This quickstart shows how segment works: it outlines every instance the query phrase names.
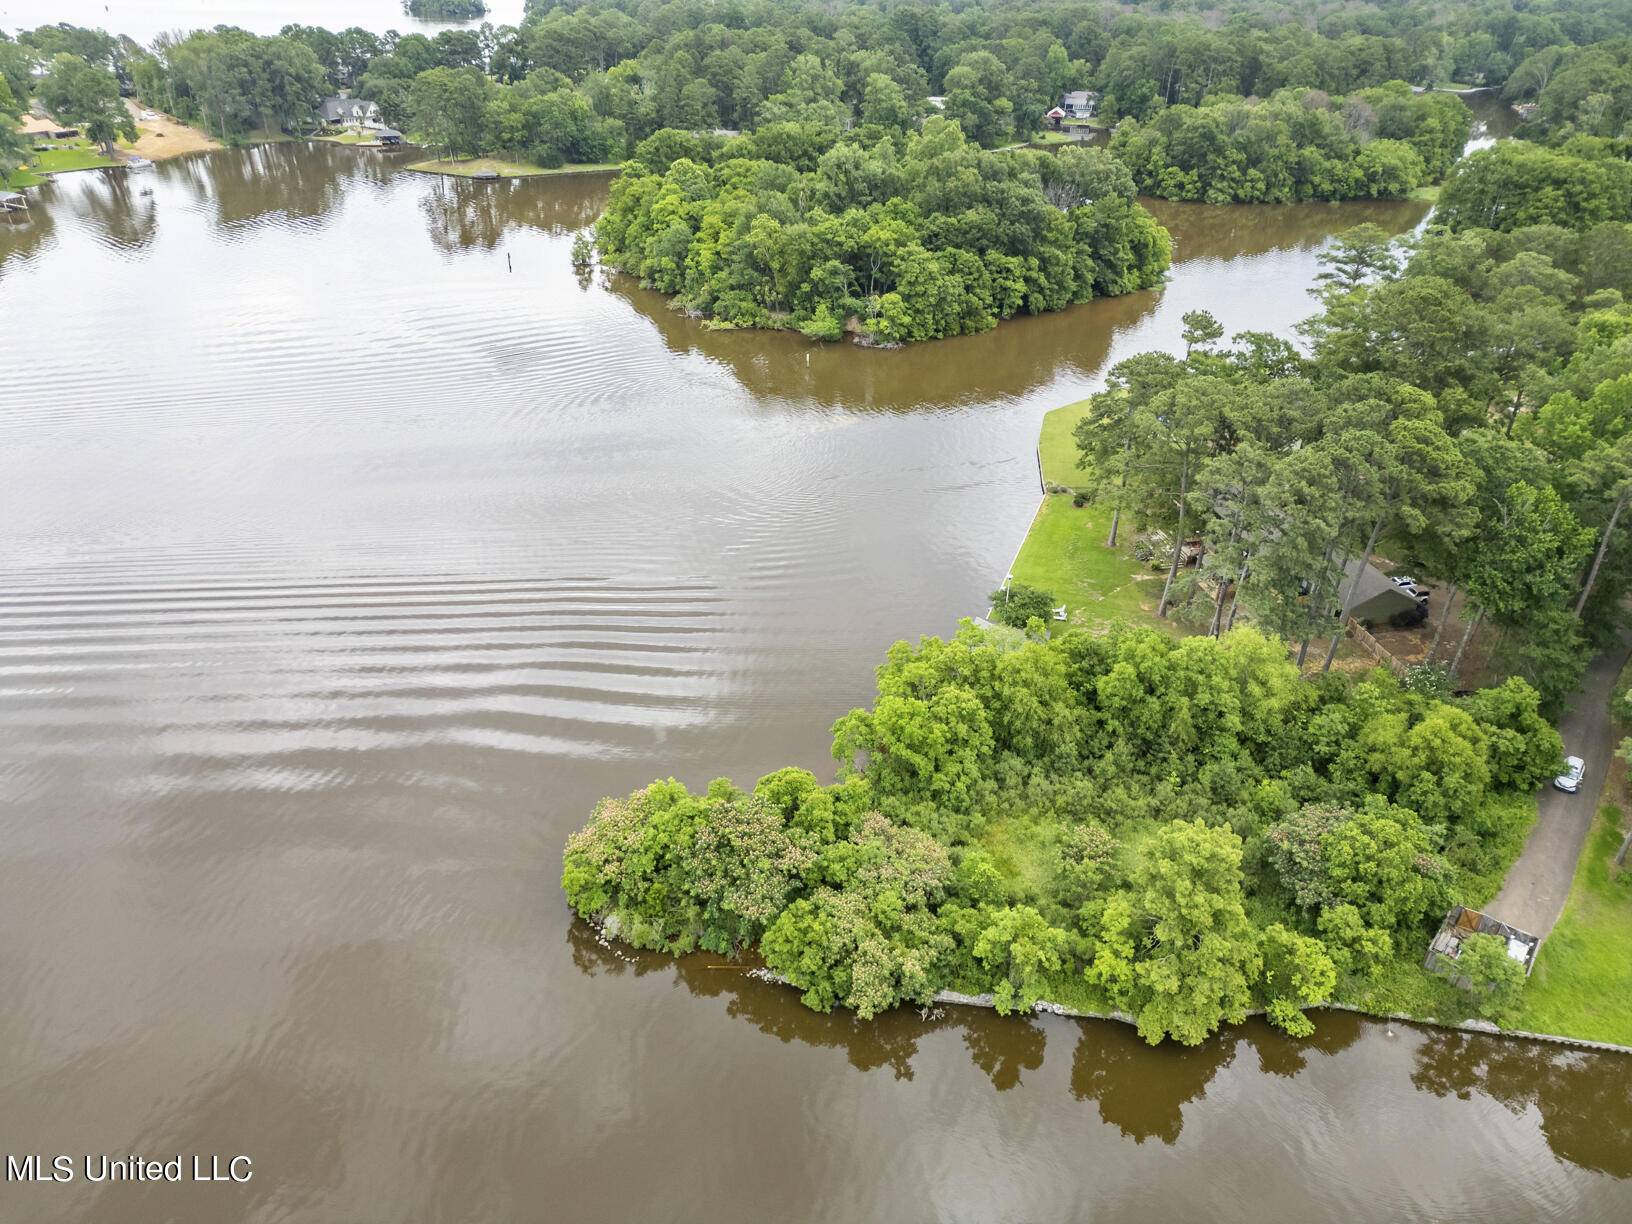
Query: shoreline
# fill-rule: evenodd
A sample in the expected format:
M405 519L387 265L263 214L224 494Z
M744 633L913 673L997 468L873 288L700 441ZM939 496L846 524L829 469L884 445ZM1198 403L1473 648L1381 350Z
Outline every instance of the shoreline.
M497 180L506 180L618 173L620 164L568 164L554 169L488 158L467 159L451 161L433 158L408 165L402 169L416 173L454 178L473 179L489 171L497 175ZM482 179L478 181L496 181L492 179Z
M1548 1043L1607 1053L1632 1055L1632 1046L1555 1034L1501 1028L1492 1022L1480 1020L1450 1021L1395 1012L1381 1013L1333 1000L1307 1008L1311 1012L1340 1011L1377 1021L1391 1021L1441 1029ZM1079 1009L1047 1000L1039 1000L1031 1009L1013 1014L1053 1015L1071 1019L1115 1022L1137 1028L1137 1020L1132 1014L1115 1010L1095 1011ZM931 1002L936 1005L959 1006L996 1010L994 995L988 994L972 995L947 989L937 992ZM797 990L795 985L765 967L748 970L746 975L762 982ZM1248 1018L1265 1015L1264 1008L1255 1008L1247 1012ZM1208 1037L1216 1040L1224 1025ZM615 939L601 930L602 938Z

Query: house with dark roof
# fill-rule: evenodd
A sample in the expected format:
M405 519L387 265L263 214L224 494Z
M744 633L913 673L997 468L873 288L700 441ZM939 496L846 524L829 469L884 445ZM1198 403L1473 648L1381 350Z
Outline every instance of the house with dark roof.
M383 126L377 104L372 101L336 95L324 99L320 107L320 115L326 125L333 126L357 126L375 128Z

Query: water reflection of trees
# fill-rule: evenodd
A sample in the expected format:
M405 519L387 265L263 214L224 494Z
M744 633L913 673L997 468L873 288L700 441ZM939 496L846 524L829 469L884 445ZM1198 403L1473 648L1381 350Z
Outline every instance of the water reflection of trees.
M1375 223L1393 235L1409 231L1425 218L1433 205L1423 201L1403 200L1350 201L1338 203L1267 205L1213 205L1146 199L1141 201L1173 234L1175 242L1175 275L1182 275L1185 262L1258 256L1279 250L1313 250L1343 231L1365 222Z
M1011 1089L1043 1064L1048 1035L1037 1021L969 1008L899 1009L866 1022L847 1010L824 1015L804 1007L793 990L749 977L745 968L704 955L675 959L602 944L586 925L574 922L568 936L574 964L588 975L658 973L678 980L695 995L726 1000L726 1014L782 1041L844 1050L851 1065L863 1072L888 1067L896 1079L912 1079L920 1039L953 1027L959 1031L971 1059L999 1092ZM1076 1099L1097 1102L1102 1119L1138 1141L1153 1136L1172 1144L1182 1128L1183 1106L1201 1098L1216 1072L1231 1063L1242 1041L1267 1049L1293 1044L1260 1025L1244 1036L1219 1038L1194 1049L1175 1047L1153 1052L1131 1028L1113 1023L1084 1024L1072 1067L1071 1090ZM1332 1039L1328 1053L1354 1041L1359 1025L1351 1022L1349 1036Z
M702 997L724 999L726 1014L782 1041L843 1050L854 1068L867 1073L888 1067L895 1078L912 1080L921 1038L955 1027L973 1062L1000 1092L1012 1088L1043 1064L1048 1033L1040 1022L968 1008L901 1009L865 1022L845 1010L825 1015L805 1009L794 991L749 977L745 967L702 955L676 959L603 945L586 925L575 922L567 934L574 963L586 974L660 974ZM1632 1091L1618 1059L1553 1046L1435 1029L1425 1031L1411 1079L1417 1090L1466 1099L1479 1092L1518 1114L1533 1107L1540 1113L1542 1134L1559 1160L1617 1177L1632 1177ZM1182 1134L1187 1108L1204 1099L1216 1077L1250 1051L1261 1073L1290 1079L1357 1044L1371 1022L1347 1012L1321 1013L1313 1037L1296 1041L1256 1019L1191 1049L1169 1043L1153 1051L1131 1027L1109 1022L1084 1022L1073 1055L1069 1090L1076 1100L1096 1106L1100 1119L1139 1144L1150 1138L1172 1146Z
M1412 1083L1421 1090L1467 1100L1476 1092L1517 1114L1534 1107L1541 1117L1541 1129L1554 1155L1575 1165L1619 1178L1632 1177L1632 1083L1624 1057L1579 1051L1544 1043L1432 1030L1417 1051Z
M705 357L728 366L746 389L756 396L862 409L903 410L1019 397L1070 375L1088 381L1100 372L1118 334L1148 318L1161 300L1159 290L1094 301L1059 312L1010 320L983 334L918 344L896 351L869 350L848 344L814 345L796 334L755 331L709 331L701 322L671 308L670 298L639 287L631 276L613 275L606 279L607 289L648 319L672 353ZM1312 250L1337 233L1367 220L1393 232L1404 232L1421 220L1429 206L1420 202L1371 201L1340 204L1237 207L1173 204L1154 200L1151 208L1174 231L1177 251L1174 277L1183 278L1190 261L1260 256L1276 250ZM1251 327L1258 285L1250 281L1237 289L1221 275L1212 307L1230 330ZM1171 336L1149 338L1148 344L1178 347L1180 320L1173 318Z
M195 196L213 202L219 226L232 227L274 216L307 223L327 225L336 217L348 183L371 172L380 173L358 151L318 144L283 143L197 154L161 164L154 169L169 181L183 181L193 188Z
M1182 1131L1184 1106L1201 1099L1216 1074L1234 1061L1240 1038L1223 1034L1196 1047L1173 1046L1157 1056L1132 1027L1112 1024L1087 1025L1075 1051L1070 1091L1077 1100L1096 1102L1101 1119L1138 1143L1153 1137L1171 1146Z
M37 199L28 212L21 214L0 216L0 277L6 273L9 264L14 269L23 265L33 256L48 248L56 230L50 208L44 207Z
M539 179L480 182L444 176L425 176L429 185L420 205L432 243L446 255L470 248L493 249L512 228L538 229L559 236L585 227L595 220L606 200L607 175L566 175Z
M144 172L110 171L105 173L77 176L86 181L73 200L73 207L92 225L100 240L125 251L138 251L150 245L156 232L157 209L150 181Z
M1104 361L1115 334L1151 313L1160 298L1157 290L1093 302L1051 314L1011 320L984 334L920 343L895 351L870 350L849 344L815 345L796 334L746 330L710 331L695 319L671 309L668 297L640 288L633 278L616 274L607 280L607 289L649 320L671 353L700 356L727 365L743 387L757 398L800 401L858 409L900 410L983 402L1024 394L1070 373L1090 378Z

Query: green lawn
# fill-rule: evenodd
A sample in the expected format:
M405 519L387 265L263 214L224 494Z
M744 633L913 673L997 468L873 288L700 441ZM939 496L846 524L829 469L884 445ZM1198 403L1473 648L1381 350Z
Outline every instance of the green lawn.
M1584 848L1561 920L1541 949L1525 995L1524 1007L1515 1028L1632 1045L1632 870L1616 873L1612 860L1622 841L1621 810L1613 804L1605 804Z
M10 175L3 185L10 189L17 190L29 187L39 186L47 180L24 169L19 169Z
M1073 507L1071 495L1057 494L1046 497L1012 569L1017 581L1048 591L1068 607L1068 625L1093 628L1143 617L1152 625L1166 627L1152 616L1164 576L1133 557L1125 544L1131 543L1131 530L1124 535L1123 545L1113 550L1104 546L1109 524L1109 511L1101 506Z
M600 163L568 164L552 169L529 164L484 157L471 159L445 160L431 160L409 165L407 169L420 172L469 177L483 171L491 170L503 178L533 177L610 171L619 168L616 163Z
M379 140L376 133L362 133L348 131L333 135L325 135L314 137L316 141L348 145L371 144Z
M1094 627L1144 616L1153 624L1166 627L1152 616L1164 576L1131 555L1133 533L1125 516L1118 549L1106 548L1110 517L1109 507L1091 504L1076 509L1069 494L1051 494L1045 499L1029 531L1013 568L1017 581L1052 592L1067 608L1070 626ZM1039 444L1042 472L1047 485L1076 488L1086 484L1088 473L1079 468L1072 430L1087 409L1087 400L1053 410L1044 417Z
M76 142L74 145L31 154L29 170L38 175L45 175L89 169L115 166L122 164L116 160L105 157L97 147L87 142Z
M1044 481L1049 483L1075 488L1084 485L1090 474L1077 466L1078 454L1072 430L1088 409L1088 401L1084 400L1050 411L1044 418L1040 439L1040 449Z

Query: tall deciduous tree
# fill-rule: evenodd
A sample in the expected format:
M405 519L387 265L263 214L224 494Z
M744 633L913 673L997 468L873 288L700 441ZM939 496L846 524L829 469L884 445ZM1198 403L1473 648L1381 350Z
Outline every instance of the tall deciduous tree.
M1147 856L1134 873L1130 889L1114 896L1103 912L1100 947L1087 973L1136 1015L1140 1034L1153 1045L1168 1036L1188 1045L1197 1045L1214 1031L1221 1020L1240 1023L1252 1002L1252 987L1261 972L1262 958L1244 908L1241 887L1241 840L1230 830L1198 822L1174 821L1158 830Z
M63 53L55 57L38 90L41 101L60 121L74 124L82 128L90 139L101 145L105 155L112 157L117 138L122 135L131 141L137 137L134 122L120 96L118 80L111 70L94 66L75 55Z

